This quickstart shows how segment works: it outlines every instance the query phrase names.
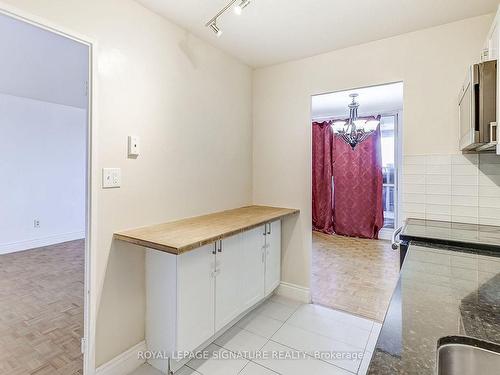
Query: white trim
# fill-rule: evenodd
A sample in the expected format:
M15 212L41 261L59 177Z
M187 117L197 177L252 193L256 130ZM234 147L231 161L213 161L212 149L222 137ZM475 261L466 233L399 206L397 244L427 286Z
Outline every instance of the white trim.
M84 337L86 345L83 362L83 375L95 375L95 344L96 308L92 309L91 302L96 289L96 282L94 274L96 267L96 260L92 257L93 249L97 249L97 239L93 233L97 233L97 194L94 194L93 181L98 181L99 177L96 160L97 156L97 138L95 129L98 122L97 90L98 82L96 75L98 64L98 45L97 40L26 11L0 0L0 13L13 18L20 20L88 46L89 50L89 72L88 76L89 86L88 95L87 150L86 213L85 257L84 302Z
M379 240L390 240L392 239L392 235L394 231L394 229L392 228L381 228L378 234Z
M97 368L95 374L98 375L124 375L129 374L134 371L138 368L145 363L145 360L139 358L138 353L146 351L147 349L145 341L143 341L138 344L124 352L120 354L108 362L104 364Z
M15 242L3 244L0 244L0 255L5 254L27 250L61 243L74 240L81 239L85 239L85 231L80 231L78 232L74 232L66 233L35 239Z
M311 296L310 289L302 286L282 281L276 290L275 294L305 303L311 303L312 299Z
M74 31L58 25L46 19L25 11L20 8L10 4L0 1L0 13L18 20L28 23L32 25L57 34L83 44L90 46L96 44L92 38Z
M402 198L403 194L403 175L402 171L403 161L403 134L404 130L403 125L403 119L404 107L398 111L397 116L397 133L396 137L397 141L397 145L395 157L396 157L397 179L396 183L397 187L397 200L395 204L395 211L396 215L395 222L395 229L401 226L403 222L402 212L401 208L403 200ZM404 102L405 89L403 81L403 100Z

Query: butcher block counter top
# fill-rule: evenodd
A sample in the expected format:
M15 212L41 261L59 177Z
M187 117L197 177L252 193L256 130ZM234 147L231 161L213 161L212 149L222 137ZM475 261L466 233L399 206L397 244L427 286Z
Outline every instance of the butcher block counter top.
M117 232L113 235L115 239L177 255L213 242L256 227L265 223L283 218L301 212L297 209L262 206L249 206L191 218L129 230Z

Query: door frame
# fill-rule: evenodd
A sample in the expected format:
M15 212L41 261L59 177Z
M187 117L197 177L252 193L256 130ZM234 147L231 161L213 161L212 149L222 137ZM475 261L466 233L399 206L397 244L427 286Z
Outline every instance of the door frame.
M401 192L402 190L400 184L402 180L402 127L403 109L398 109L398 110L382 113L379 115L382 117L386 117L393 116L395 121L394 138L394 150L395 172L395 209L394 228L382 228L379 233L379 239L391 240L393 232L401 225L400 203L402 200Z
M84 285L84 331L82 344L83 358L83 375L93 375L95 371L95 348L96 306L92 309L92 303L97 304L96 294L95 259L92 255L96 249L97 205L97 195L93 185L99 181L96 161L97 157L96 127L97 123L97 81L96 77L97 67L97 43L94 39L75 31L71 30L4 2L0 0L0 14L13 18L67 38L87 46L88 50L88 90L86 164L86 210Z
M309 107L310 121L309 126L312 135L312 122L317 121L324 121L333 119L336 117L328 115L317 117L313 117L312 97L334 93L383 86L401 83L403 86L403 108L397 109L390 111L382 112L380 116L394 116L396 121L395 128L395 166L396 170L395 179L396 184L395 205L395 229L383 228L379 231L379 239L386 240L390 240L394 231L394 230L402 225L403 221L400 204L402 201L402 187L400 186L402 182L403 140L403 122L405 85L404 80L397 80L384 83L341 89L330 91L326 91L309 95ZM309 175L312 176L312 164L309 168ZM312 156L312 145L310 151Z

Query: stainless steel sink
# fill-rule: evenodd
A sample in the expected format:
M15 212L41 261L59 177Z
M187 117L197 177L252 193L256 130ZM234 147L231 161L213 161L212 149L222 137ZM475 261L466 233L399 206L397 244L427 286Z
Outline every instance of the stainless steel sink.
M487 342L468 337L454 336L441 338L438 343L437 358L437 375L498 375L500 372L500 345Z

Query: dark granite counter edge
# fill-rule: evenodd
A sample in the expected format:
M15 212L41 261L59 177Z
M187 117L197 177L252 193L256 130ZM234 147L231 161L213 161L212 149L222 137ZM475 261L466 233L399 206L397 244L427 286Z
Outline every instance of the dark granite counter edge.
M473 248L479 250L484 250L489 251L495 253L500 253L500 244L492 244L472 242L466 242L458 240L453 240L438 238L418 236L415 235L401 234L399 238L403 241L412 242L416 241L420 243L434 245L441 245L459 248Z
M492 249L488 246L482 248L475 245L474 246L463 244L456 245L456 242L444 243L448 241L440 241L438 240L435 242L426 238L422 239L418 239L410 240L408 244L424 247L440 249L471 254L485 255L486 256L500 257L500 247L496 247Z

